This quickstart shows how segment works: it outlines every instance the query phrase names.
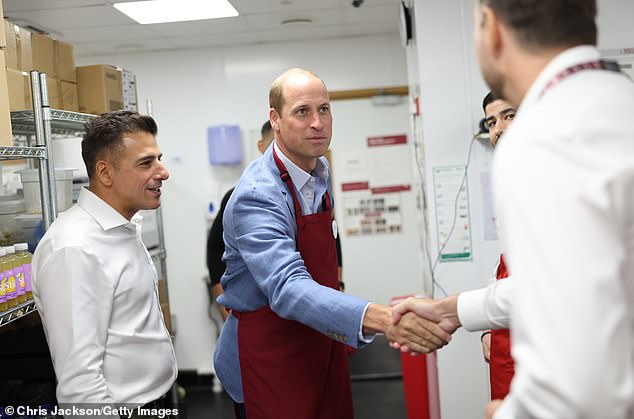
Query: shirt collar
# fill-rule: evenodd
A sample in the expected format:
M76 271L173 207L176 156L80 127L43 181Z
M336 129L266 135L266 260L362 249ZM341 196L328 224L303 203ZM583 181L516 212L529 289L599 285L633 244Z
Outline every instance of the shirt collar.
M95 219L105 231L121 226L129 226L132 228L136 229L136 226L130 222L107 203L95 194L86 188L82 188L78 197L77 204ZM134 215L132 221L137 221L136 219L137 215Z
M290 160L280 149L274 141L273 146L275 151L287 170L297 190L301 190L311 177L311 174L306 172ZM329 176L327 163L325 163L325 158L321 157L317 159L316 165L312 172L316 176L325 182L327 182Z
M600 60L601 56L599 52L594 46L584 45L568 49L562 52L551 60L545 67L532 84L524 98L520 106L522 111L535 105L538 101L543 90L552 78L562 71L574 65L592 61Z

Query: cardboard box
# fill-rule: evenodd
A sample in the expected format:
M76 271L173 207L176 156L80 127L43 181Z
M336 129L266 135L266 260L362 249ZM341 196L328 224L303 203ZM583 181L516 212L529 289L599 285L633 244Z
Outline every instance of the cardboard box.
M61 105L61 109L75 112L79 112L78 93L77 84L69 81L62 80L60 81Z
M33 63L33 69L46 73L50 77L58 79L57 62L55 51L56 51L55 42L52 38L38 33L32 33L31 40Z
M72 82L76 82L77 80L75 67L74 52L73 46L57 40L55 40L56 54L56 62L58 77L61 81Z
M0 33L0 48L2 48L6 47L6 37L4 32L2 30L2 33ZM0 0L0 16L4 16L2 7L2 3Z
M31 32L4 20L4 33L6 40L6 59L8 67L28 72L35 69L59 80L77 82L75 70L74 50L72 45L53 39L45 35Z
M32 105L30 78L29 73L23 72L15 69L7 68L7 75L10 107L11 111L26 110L24 109L32 110ZM49 106L55 109L60 109L78 112L78 102L77 87L75 83L58 80L47 76L47 82Z
M11 111L28 110L32 109L32 100L29 74L25 72L11 68L6 69L7 74L8 86L10 109Z
M171 335L174 335L171 322L171 315L170 311L169 304L165 303L161 303L160 305L166 327Z
M0 146L13 146L10 114L9 95L7 75L4 51L0 50Z
M123 109L123 101L121 77L121 72L118 68L107 65L95 65L91 66L76 67L79 104L79 111L84 113L97 114Z
M158 287L159 299L160 303L168 303L167 281L159 278L158 283Z
M33 61L32 43L31 40L32 35L30 31L24 29L6 20L4 22L4 26L7 43L5 50L6 67L27 72L34 68Z
M49 107L56 109L62 109L62 96L60 82L58 79L51 77L47 75L48 100Z

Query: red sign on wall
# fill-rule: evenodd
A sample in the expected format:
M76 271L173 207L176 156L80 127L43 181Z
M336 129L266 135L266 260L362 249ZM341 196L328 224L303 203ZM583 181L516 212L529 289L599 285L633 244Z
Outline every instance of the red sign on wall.
M403 134L401 135L382 136L372 137L368 137L367 142L368 147L385 146L393 145L406 144L407 142L407 136Z
M411 185L392 185L394 186L375 187L371 188L371 193L374 194L380 194L407 191L411 190Z
M341 187L343 192L361 190L365 190L369 189L369 182L353 182L349 183L342 183Z

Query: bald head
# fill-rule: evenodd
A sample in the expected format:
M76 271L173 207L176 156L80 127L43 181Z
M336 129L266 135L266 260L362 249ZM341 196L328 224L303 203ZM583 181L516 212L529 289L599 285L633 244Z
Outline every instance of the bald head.
M270 88L269 97L270 108L274 109L281 114L281 111L285 103L284 92L284 86L290 81L298 77L303 77L307 76L319 79L325 88L324 82L312 72L308 70L300 68L291 68L283 73L275 79Z

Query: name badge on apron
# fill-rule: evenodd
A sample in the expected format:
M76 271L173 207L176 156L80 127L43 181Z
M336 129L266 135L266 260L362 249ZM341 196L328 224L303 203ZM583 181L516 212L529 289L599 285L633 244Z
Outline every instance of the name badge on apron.
M335 220L333 220L332 223L332 233L334 238L337 239L338 233L338 228L337 224Z

